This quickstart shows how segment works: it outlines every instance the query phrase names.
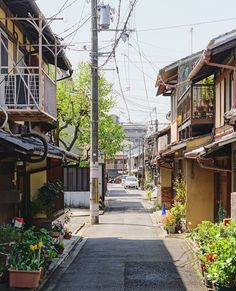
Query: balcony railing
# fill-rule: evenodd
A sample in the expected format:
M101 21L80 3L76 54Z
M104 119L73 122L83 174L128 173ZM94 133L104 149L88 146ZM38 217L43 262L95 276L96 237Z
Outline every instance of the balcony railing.
M178 126L182 126L183 124L192 123L192 124L197 123L202 123L202 124L206 123L213 122L214 112L214 102L215 96L214 85L195 84L187 91L179 103L177 109L177 120Z
M4 108L12 114L16 113L17 114L24 112L29 114L33 111L37 111L42 113L42 115L45 114L53 119L56 119L56 88L55 84L46 73L42 70L40 75L38 67L20 67L22 68L17 68L17 72L12 74L0 74L0 105L5 107ZM41 88L39 87L41 82ZM0 71L3 72L3 69Z
M194 119L198 119L213 120L214 114L214 106L215 92L214 85L201 85L197 84L193 86L192 91L192 98L193 102L192 109L192 118Z

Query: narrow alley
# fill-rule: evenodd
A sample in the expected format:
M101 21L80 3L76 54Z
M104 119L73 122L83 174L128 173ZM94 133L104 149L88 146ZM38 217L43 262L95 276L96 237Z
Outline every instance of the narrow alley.
M55 273L44 290L65 290L75 291L82 290L166 290L191 290L198 291L205 290L201 284L201 280L194 269L192 263L183 247L184 241L177 238L165 238L163 231L159 227L154 226L148 209L144 208L144 201L143 192L138 190L124 190L122 186L112 185L110 189L110 194L107 200L109 205L107 210L104 215L100 216L100 224L93 226L87 226L83 233L84 240L77 247L79 251L75 250L70 258Z

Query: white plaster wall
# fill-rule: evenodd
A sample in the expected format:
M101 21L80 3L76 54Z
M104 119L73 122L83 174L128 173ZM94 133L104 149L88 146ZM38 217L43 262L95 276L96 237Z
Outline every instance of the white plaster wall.
M64 192L64 198L65 204L67 207L74 208L89 208L90 206L90 192Z

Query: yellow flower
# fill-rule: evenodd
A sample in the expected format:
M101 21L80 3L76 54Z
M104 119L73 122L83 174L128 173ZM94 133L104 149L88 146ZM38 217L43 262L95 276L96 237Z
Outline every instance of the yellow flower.
M42 248L43 244L41 241L38 243L38 247L41 248Z
M36 245L38 244L34 245L34 250L37 250L38 246Z
M33 251L34 251L34 245L30 245L30 250Z

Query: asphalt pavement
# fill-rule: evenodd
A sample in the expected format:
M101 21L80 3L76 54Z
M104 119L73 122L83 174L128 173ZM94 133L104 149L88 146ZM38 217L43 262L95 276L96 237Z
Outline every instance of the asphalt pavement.
M104 215L99 217L100 221L99 225L91 226L87 224L83 230L83 240L79 243L68 258L58 269L51 278L44 290L69 291L90 291L103 290L108 291L125 290L129 291L134 290L160 290L164 291L173 290L185 290L200 291L205 290L189 256L184 245L184 241L177 238L166 238L162 230L153 223L150 210L146 208L146 203L144 197L144 192L139 190L124 190L120 185L110 185L109 192L107 199L108 208Z

